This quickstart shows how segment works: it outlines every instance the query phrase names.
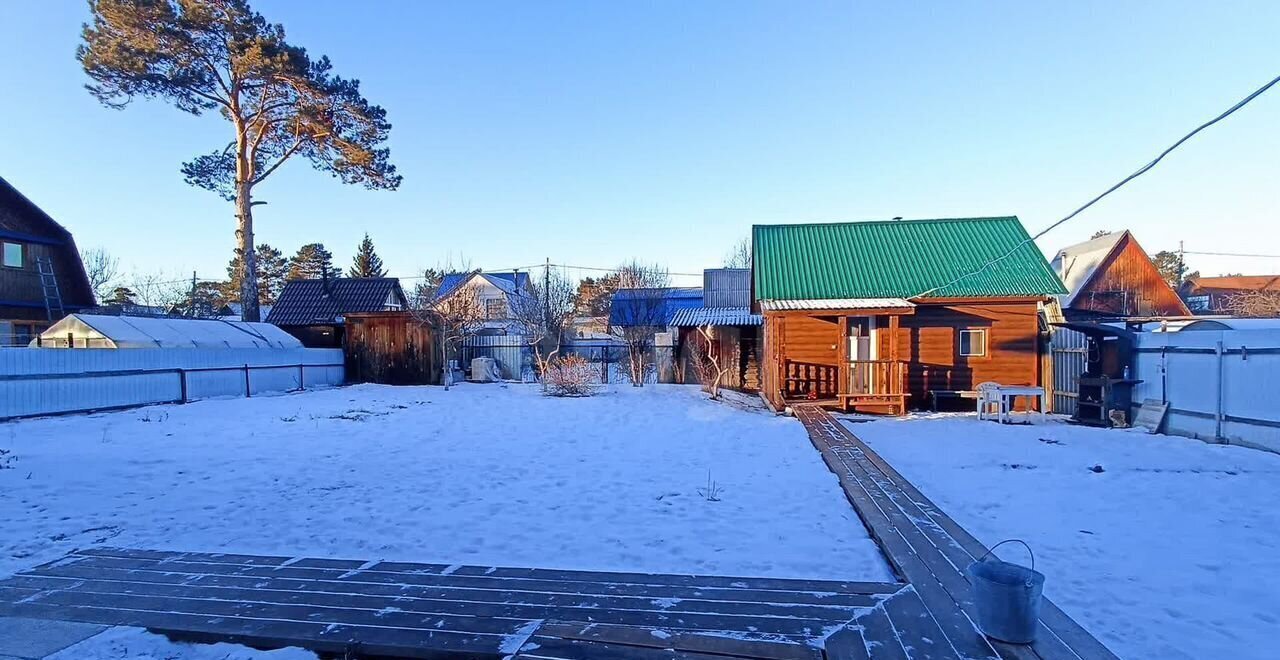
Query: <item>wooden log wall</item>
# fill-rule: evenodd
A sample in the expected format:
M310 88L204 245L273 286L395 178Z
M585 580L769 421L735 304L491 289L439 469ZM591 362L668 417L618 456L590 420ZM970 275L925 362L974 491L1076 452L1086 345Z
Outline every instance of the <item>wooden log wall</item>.
M344 349L348 382L367 382L397 385L440 384L441 360L438 335L434 328L423 323L409 311L353 314L345 316L346 328Z

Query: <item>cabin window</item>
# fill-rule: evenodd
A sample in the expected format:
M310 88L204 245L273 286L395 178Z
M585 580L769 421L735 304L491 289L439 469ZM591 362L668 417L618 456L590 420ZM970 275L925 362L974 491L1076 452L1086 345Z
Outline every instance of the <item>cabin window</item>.
M505 318L506 308L505 301L500 299L485 300L485 311L486 319L493 320Z
M959 330L959 352L961 356L968 357L978 357L987 355L987 341L986 330L979 329L975 330Z
M3 242L3 266L13 268L22 268L24 263L23 245L17 243Z

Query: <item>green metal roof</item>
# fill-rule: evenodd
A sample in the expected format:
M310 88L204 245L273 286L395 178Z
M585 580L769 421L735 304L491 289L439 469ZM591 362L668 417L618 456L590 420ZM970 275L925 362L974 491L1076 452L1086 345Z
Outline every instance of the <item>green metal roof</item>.
M758 300L894 297L984 297L1053 295L1067 292L1017 217L1004 217L777 225L755 225L753 231L755 294ZM983 267L1013 250L1009 256Z

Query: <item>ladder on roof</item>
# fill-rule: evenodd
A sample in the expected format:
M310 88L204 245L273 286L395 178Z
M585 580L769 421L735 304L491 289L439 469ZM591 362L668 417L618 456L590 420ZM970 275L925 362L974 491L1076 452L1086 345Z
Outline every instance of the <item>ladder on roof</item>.
M60 320L65 314L58 284L51 257L47 256L40 256L35 258L48 319L51 323Z

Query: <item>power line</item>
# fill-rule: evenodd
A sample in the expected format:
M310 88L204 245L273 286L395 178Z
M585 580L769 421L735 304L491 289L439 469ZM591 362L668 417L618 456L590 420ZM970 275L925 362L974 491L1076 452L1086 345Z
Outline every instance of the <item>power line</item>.
M1232 257L1259 258L1280 258L1280 254L1258 254L1246 253L1224 252L1194 251L1183 251L1182 254L1192 255L1209 256Z
M1278 83L1280 83L1280 76L1277 76L1214 118L1202 124L1178 140L1159 154L1156 158L1134 172L1061 219L1051 224L1036 234L1020 242L1007 252L996 258L986 262L975 270L961 275L942 285L934 287L914 296L918 298L948 287L984 271L988 268L1008 258L1030 243L1075 217L1105 197L1153 168L1169 154L1198 133L1226 118Z

